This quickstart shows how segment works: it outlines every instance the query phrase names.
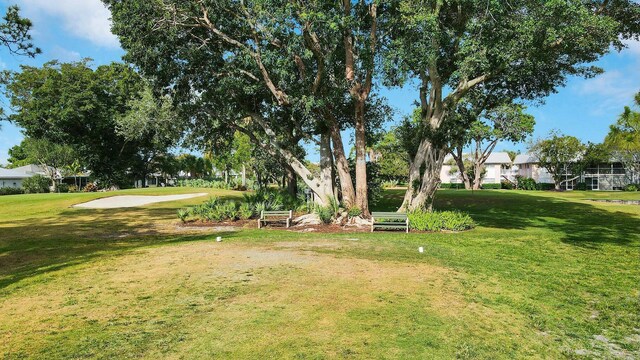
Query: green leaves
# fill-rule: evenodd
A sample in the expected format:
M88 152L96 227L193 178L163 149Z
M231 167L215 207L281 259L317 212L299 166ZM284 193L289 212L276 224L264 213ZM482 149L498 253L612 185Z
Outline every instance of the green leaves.
M3 17L0 23L0 45L4 46L12 53L18 55L22 55L30 57L35 57L36 55L41 53L41 49L34 46L30 32L33 25L29 19L21 17L17 6L9 6L6 13Z

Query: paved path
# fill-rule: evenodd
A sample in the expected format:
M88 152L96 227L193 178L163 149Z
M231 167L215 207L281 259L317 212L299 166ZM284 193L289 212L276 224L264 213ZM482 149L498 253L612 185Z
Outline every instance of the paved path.
M180 200L209 195L206 193L196 193L192 194L173 195L159 196L147 196L129 195L108 197L74 205L72 207L85 208L102 209L115 208L136 207L161 202Z

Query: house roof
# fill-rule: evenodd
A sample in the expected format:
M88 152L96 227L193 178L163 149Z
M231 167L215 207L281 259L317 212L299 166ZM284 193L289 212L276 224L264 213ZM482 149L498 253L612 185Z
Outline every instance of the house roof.
M31 177L32 175L26 173L22 171L20 171L16 169L10 169L0 168L0 179L22 179Z
M525 164L538 163L538 161L534 156L534 155L527 153L523 154L518 154L514 160L514 164L518 165L521 164Z
M511 160L507 152L492 152L489 156L485 162L485 164L511 164ZM446 163L452 160L453 156L449 153L445 158L444 162ZM472 157L472 153L463 153L464 158L469 159Z
M487 159L485 163L488 164L511 164L511 160L507 152L492 152Z
M30 175L41 174L39 175L43 175L45 174L44 170L41 166L33 164L28 164L30 165L26 165L12 169L14 170L25 173Z

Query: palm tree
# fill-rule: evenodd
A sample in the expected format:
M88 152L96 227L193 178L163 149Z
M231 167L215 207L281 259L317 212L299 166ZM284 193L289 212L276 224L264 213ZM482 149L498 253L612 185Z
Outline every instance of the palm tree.
M72 164L68 165L65 167L67 172L74 177L74 184L79 190L79 186L77 182L77 177L80 173L82 169L81 165L80 164L76 159Z

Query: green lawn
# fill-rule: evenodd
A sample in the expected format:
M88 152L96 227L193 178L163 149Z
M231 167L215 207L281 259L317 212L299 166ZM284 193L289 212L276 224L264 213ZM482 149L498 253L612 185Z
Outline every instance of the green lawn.
M163 203L138 208L110 210L75 209L68 206L113 193L0 196L0 357L12 358L309 358L640 358L640 206L592 202L591 198L640 199L639 193L574 192L460 191L439 191L436 208L467 210L480 226L465 233L409 234L395 232L322 234L248 228L240 231L177 228L176 208L201 202L203 198ZM207 192L226 197L241 197L239 192L180 188L121 191L117 194L156 194ZM399 190L388 190L377 210L396 209L404 193ZM425 254L417 253L418 246L425 246Z

